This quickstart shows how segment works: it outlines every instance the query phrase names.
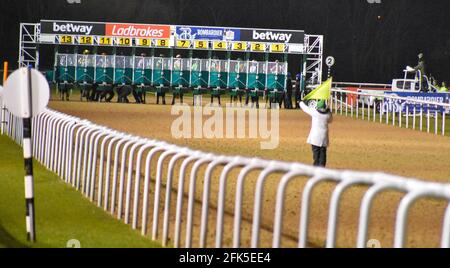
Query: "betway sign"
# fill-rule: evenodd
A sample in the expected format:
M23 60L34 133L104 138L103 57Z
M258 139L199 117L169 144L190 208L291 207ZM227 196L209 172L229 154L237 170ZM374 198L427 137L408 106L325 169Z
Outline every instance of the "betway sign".
M304 37L305 35L303 31L290 31L268 30L241 30L241 41L260 42L275 43L304 44Z
M49 34L72 35L98 35L103 36L105 33L105 23L93 23L77 22L55 21L41 21L41 34Z

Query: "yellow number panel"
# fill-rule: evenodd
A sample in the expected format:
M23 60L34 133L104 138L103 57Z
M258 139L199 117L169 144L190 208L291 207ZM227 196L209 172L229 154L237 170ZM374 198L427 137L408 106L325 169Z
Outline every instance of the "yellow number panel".
M86 45L91 45L95 42L94 41L92 36L83 36L79 37L79 44Z
M74 39L73 36L60 36L59 39L59 43L62 44L72 44L74 43Z
M243 42L237 42L233 44L233 50L238 51L243 51L247 50L247 43Z
M98 44L101 45L109 46L112 45L112 38L106 37L99 37L98 40Z
M184 48L186 49L191 47L191 41L185 40L178 40L176 46L179 48Z
M251 48L252 51L261 52L266 50L266 45L262 43L252 43Z
M227 42L223 41L216 41L212 44L214 44L213 47L214 49L219 50L226 50L227 48Z
M147 47L151 46L152 42L151 42L152 40L151 39L139 38L137 39L136 40L136 44L139 46L143 47Z
M195 41L195 49L208 49L209 47L209 42L207 41Z
M170 43L171 42L167 39L160 39L155 43L157 43L157 47L169 47Z
M132 41L131 38L125 38L121 37L123 38L117 38L116 40L116 44L120 46L130 46L132 45Z
M270 51L273 52L278 53L285 52L286 48L286 45L284 44L271 44L271 46Z

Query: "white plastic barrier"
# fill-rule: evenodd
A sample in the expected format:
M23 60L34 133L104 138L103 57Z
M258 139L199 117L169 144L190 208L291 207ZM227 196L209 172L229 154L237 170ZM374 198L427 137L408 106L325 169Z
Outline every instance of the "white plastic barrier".
M450 103L443 103L400 97L392 95L350 91L337 88L332 88L332 99L330 102L330 108L336 114L354 117L376 122L378 118L380 123L390 124L403 128L424 131L424 123L426 128L427 133L431 133L431 129L434 125L434 134L445 136L447 128L446 121L450 112ZM418 126L417 128L417 120L419 120ZM347 112L350 108L351 113ZM353 101L356 97L357 101Z
M208 222L213 172L220 169L216 228L215 233L215 246L220 249L223 245L224 223L227 183L233 170L239 170L236 186L233 231L233 248L241 247L242 215L244 196L244 185L251 172L258 171L259 175L255 187L253 219L251 239L251 246L255 248L260 247L260 239L263 196L265 183L270 175L283 174L278 186L275 208L273 235L273 248L281 247L284 209L287 186L295 179L306 180L306 185L302 191L298 246L304 248L308 243L308 224L310 220L310 209L313 190L321 183L330 181L337 184L331 197L326 247L336 247L337 228L339 221L339 209L343 193L350 187L364 185L369 187L362 201L360 214L357 247L363 248L367 244L370 214L373 201L381 193L394 190L406 194L400 204L397 214L394 246L400 248L405 246L407 231L406 226L410 207L416 201L423 198L432 198L450 201L450 184L433 183L379 173L370 173L347 171L338 171L313 167L301 164L262 160L257 158L231 157L200 152L154 140L145 139L103 127L81 119L50 110L48 110L33 119L34 156L39 162L58 175L67 183L79 190L89 199L131 225L134 230L140 227L143 235L147 235L149 217L152 213L152 240L158 240L160 207L164 177L164 163L168 163L165 185L166 190L163 207L163 217L161 243L166 246L171 236L175 247L181 247L181 237L183 226L186 230L185 248L193 247L193 230L196 187L200 168L206 168L203 180L202 202L198 247L207 247ZM20 122L6 111L7 134L20 144ZM442 247L450 248L450 205L444 217L441 241ZM176 199L175 222L170 222L172 191L177 192ZM152 163L157 164L156 177L152 178ZM187 200L187 214L183 216L183 203ZM155 182L154 196L150 192L151 181ZM185 199L184 185L188 183L187 199ZM174 234L169 234L170 224L174 224ZM173 181L178 175L178 186L174 188ZM152 212L149 202L154 199ZM179 172L175 167L181 163Z

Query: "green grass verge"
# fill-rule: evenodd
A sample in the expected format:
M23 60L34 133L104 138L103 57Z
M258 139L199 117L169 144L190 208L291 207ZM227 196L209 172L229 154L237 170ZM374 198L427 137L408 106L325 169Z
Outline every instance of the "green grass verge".
M82 248L138 248L159 247L158 243L153 242L128 226L117 220L87 200L78 192L36 162L34 163L35 181L37 243L33 244L26 242L25 217L24 182L23 160L22 149L6 136L0 136L0 247L15 248L25 248L29 247L44 248L65 248L68 240L75 239L80 240Z

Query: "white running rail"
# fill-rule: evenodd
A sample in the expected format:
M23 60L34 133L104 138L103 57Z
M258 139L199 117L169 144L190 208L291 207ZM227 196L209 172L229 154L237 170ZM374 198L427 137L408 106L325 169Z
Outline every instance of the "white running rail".
M447 130L447 122L450 111L450 99L449 103L423 100L401 97L393 95L385 94L381 91L380 94L345 90L338 88L332 88L332 98L330 102L330 108L334 113L346 116L359 118L364 120L388 124L402 128L424 131L443 136L448 135Z
M368 229L372 203L377 196L386 191L395 191L407 193L400 204L397 214L394 247L400 248L406 246L407 232L407 221L411 205L419 199L428 198L450 201L450 184L432 183L380 173L370 173L332 170L313 167L297 163L290 163L250 158L215 155L180 147L163 142L129 135L71 116L47 109L33 120L34 155L37 160L102 208L123 220L134 229L140 228L142 235L147 235L147 230L151 230L151 239L156 240L160 239L164 246L168 246L170 237L175 247L206 247L209 230L208 219L210 213L211 183L214 171L220 170L216 229L215 234L215 247L219 248L223 247L225 224L224 218L226 202L227 182L232 171L240 170L237 180L233 226L227 226L233 229L233 247L237 248L241 247L242 214L244 197L244 184L250 172L260 172L255 188L253 219L251 239L251 247L256 248L260 246L261 221L264 187L269 176L275 174L283 174L278 187L275 208L272 247L277 248L281 246L283 230L283 218L287 187L292 181L302 179L307 181L302 193L301 213L298 225L299 231L298 246L302 248L307 247L311 199L313 191L320 183L331 181L337 184L331 198L326 246L331 248L336 246L337 228L339 221L339 208L343 193L351 187L364 185L369 187L362 201L360 213L357 247L361 248L366 247L368 240ZM203 179L203 192L198 245L193 245L193 229L195 198L197 182ZM5 111L6 125L6 134L17 142L21 142L21 121ZM450 248L450 205L444 216L441 247ZM174 221L170 211L172 192L176 193L176 207ZM198 177L200 167L207 168L204 177ZM156 176L152 177L152 164L157 164ZM178 176L178 187L173 186L175 176ZM187 183L189 188L186 200L184 189ZM157 232L161 223L163 231L162 236ZM159 222L161 209L163 209L163 222ZM168 160L167 175L162 174ZM183 212L183 204L187 199L187 210ZM186 235L185 239L180 238L184 227ZM153 180L156 188L150 190ZM154 200L153 207L150 207L150 200ZM174 231L170 235L171 225ZM166 191L162 192L164 186Z

